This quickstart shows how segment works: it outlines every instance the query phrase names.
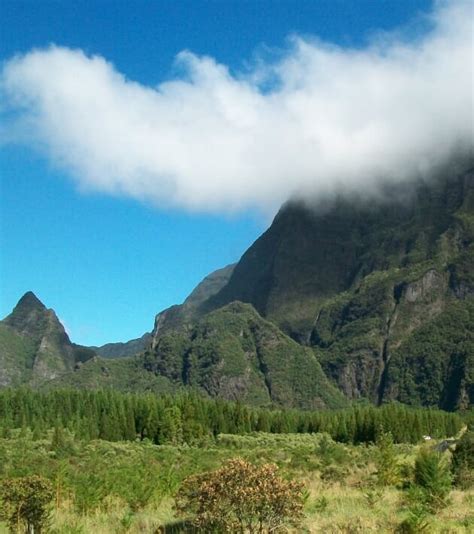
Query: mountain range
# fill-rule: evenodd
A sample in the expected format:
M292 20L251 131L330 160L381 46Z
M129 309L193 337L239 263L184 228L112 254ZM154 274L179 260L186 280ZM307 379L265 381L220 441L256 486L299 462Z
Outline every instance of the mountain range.
M225 267L206 277L183 303L158 313L153 331L131 342L88 348L72 344L53 311L48 309L30 292L23 296L11 314L0 323L0 386L30 384L36 387L57 387L65 384L80 387L109 386L127 390L171 391L190 387L207 394L254 404L309 408L342 406L353 400L368 400L376 404L394 400L415 405L438 406L450 410L466 408L474 403L474 171L471 163L446 166L428 178L387 185L369 197L355 194L334 196L317 203L290 201L281 208L268 230L250 247L237 264Z

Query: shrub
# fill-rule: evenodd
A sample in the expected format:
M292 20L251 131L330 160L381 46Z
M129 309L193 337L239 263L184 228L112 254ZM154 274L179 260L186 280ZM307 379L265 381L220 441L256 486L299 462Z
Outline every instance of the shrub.
M382 432L378 436L376 444L376 450L375 461L377 469L377 480L380 485L384 486L391 485L397 485L400 481L400 467L398 463L392 436L391 432Z
M382 501L383 497L383 492L380 488L376 490L369 490L364 493L364 495L367 505L371 508L375 508L376 505Z
M340 465L347 462L349 460L349 456L343 446L334 442L328 434L322 434L316 447L315 452L320 461L323 466L328 466L334 463Z
M456 446L452 459L452 468L454 479L456 485L466 489L474 485L474 432L466 432L459 441Z
M414 505L408 510L408 514L406 518L398 525L396 532L400 534L416 534L427 533L431 531L431 526L426 510L423 506L418 506Z
M424 504L432 513L447 505L452 483L452 477L448 460L446 456L437 452L427 449L422 449L419 453L415 461L414 475L415 489L419 491L414 493L419 502Z
M0 492L2 503L0 510L0 519L5 520L8 524L11 532L19 532L22 530L29 532L41 533L42 529L46 527L49 519L50 510L49 506L53 497L53 491L51 483L46 479L39 476L34 475L24 477L7 479L2 481Z
M257 466L238 458L227 461L219 470L190 477L185 480L176 497L176 508L179 513L192 516L193 525L206 531L243 532L251 533L258 532L272 532L286 525L298 526L303 516L304 497L302 484L282 479L277 473L277 467L272 464Z

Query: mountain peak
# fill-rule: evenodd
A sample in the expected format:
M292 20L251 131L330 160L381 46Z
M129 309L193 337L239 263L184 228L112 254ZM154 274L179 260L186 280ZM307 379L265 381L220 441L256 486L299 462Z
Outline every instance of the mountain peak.
M5 329L10 339L16 339L9 358L0 350L0 369L2 370L9 366L9 371L3 375L3 385L13 384L18 373L30 375L33 382L37 380L50 380L67 371L71 371L78 362L82 362L92 358L96 355L92 350L72 343L53 309L48 309L31 290L22 296L13 310L0 324L0 328Z
M45 310L46 308L45 306L32 291L28 291L22 296L15 307L15 309L26 309L33 310L31 309Z
M27 291L20 299L10 314L2 322L13 328L20 333L27 334L35 338L39 337L47 323L56 318L52 310L48 310L45 306L32 291Z

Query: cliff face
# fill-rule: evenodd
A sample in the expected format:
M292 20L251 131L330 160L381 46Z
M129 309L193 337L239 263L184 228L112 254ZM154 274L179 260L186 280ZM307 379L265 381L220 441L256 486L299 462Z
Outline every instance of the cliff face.
M324 206L310 208L292 202L282 208L271 226L249 249L235 267L229 280L222 289L199 304L192 315L195 319L234 301L247 302L301 345L311 347L317 355L326 373L349 399L364 397L376 402L394 399L421 404L435 404L451 409L472 404L472 348L468 332L474 331L474 324L468 310L474 297L474 174L472 170L462 172L448 169L428 181L398 185L379 201L339 198ZM439 342L435 351L423 331L444 331L449 347ZM463 309L465 328L460 336L453 330L445 327ZM438 385L434 387L431 374L436 367ZM155 347L160 337L158 327L153 338ZM178 330L183 324L178 317L173 326ZM426 361L424 373L420 361Z
M13 385L47 379L52 379L67 371L74 369L75 365L93 358L95 353L89 349L72 343L55 313L52 309L47 309L44 305L32 292L28 292L20 300L10 315L0 322L0 337L4 342L0 344L0 367L2 371L0 377L1 385Z
M357 287L366 276L374 272L418 265L424 261L455 255L463 246L465 230L459 218L463 213L472 216L472 171L459 176L443 175L427 183L419 182L416 186L403 184L393 188L379 201L340 197L320 206L309 208L297 203L289 203L281 209L270 228L249 248L235 268L229 282L220 292L205 303L203 311L235 300L252 303L259 313L274 320L288 332L303 342L307 341L312 326L323 301L340 293ZM470 291L462 288L462 281L458 291Z

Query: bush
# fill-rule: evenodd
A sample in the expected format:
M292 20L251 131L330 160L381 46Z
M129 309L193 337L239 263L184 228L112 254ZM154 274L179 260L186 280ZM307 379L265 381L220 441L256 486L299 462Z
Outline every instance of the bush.
M416 534L427 533L431 531L431 525L424 506L417 506L415 505L408 510L408 514L406 518L400 523L396 529L397 534Z
M414 495L417 495L417 500L426 506L431 512L435 512L448 504L448 499L452 483L452 477L448 460L446 456L437 452L423 448L419 453L415 461L414 475L415 489Z
M466 432L457 444L452 459L452 468L455 484L460 487L466 489L474 485L474 432Z
M398 463L392 435L390 432L383 432L378 435L376 446L376 450L375 461L377 469L377 480L380 485L384 486L395 485L400 482L400 467Z
M42 530L48 523L50 510L49 507L53 497L53 491L51 483L46 479L39 476L33 475L24 477L7 479L2 481L0 492L2 503L0 510L0 519L5 520L8 524L11 532L19 532L23 530L27 532L35 532L35 534L40 534Z
M273 532L285 525L298 526L303 518L304 497L302 484L285 480L278 476L276 466L272 464L257 466L238 458L227 461L219 470L190 477L185 480L176 497L176 508L179 513L186 515L192 514L192 524L207 531L242 532Z

